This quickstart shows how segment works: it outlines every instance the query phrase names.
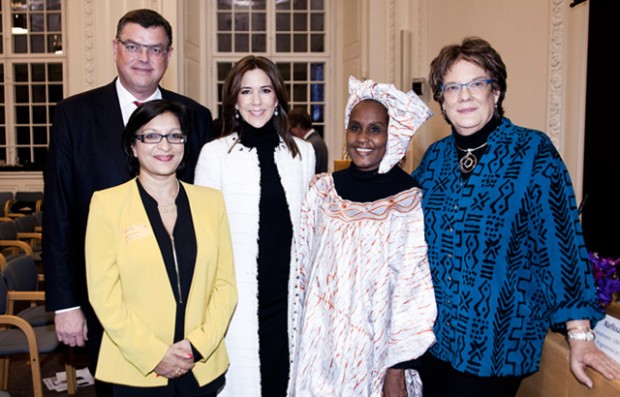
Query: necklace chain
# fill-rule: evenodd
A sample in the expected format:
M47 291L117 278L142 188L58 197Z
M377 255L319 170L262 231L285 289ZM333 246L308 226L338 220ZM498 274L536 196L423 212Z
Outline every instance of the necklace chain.
M463 152L470 153L480 149L484 147L489 143L487 142L485 142L485 143L475 148L465 149L461 148L457 145L455 143L455 147L459 150Z
M177 207L175 202L171 203L173 204L162 205L158 205L158 209L160 213L169 213L173 212L177 210ZM177 181L177 188L175 196L175 201L180 189L180 184L178 180Z
M460 148L459 146L455 144L455 147L459 150L466 153L459 161L459 167L461 172L465 174L471 173L476 166L478 162L478 157L472 153L486 146L488 142L485 143L475 148L465 149Z

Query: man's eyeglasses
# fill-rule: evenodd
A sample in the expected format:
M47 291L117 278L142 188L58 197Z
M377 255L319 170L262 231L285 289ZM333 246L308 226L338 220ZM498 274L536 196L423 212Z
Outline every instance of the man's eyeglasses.
M117 38L117 42L121 44L129 54L136 56L142 52L142 48L146 49L149 56L159 59L164 57L167 53L170 48L163 45L147 45L138 43L131 41L124 41Z
M135 135L135 139L136 139L146 144L157 144L161 142L164 137L165 137L169 144L182 144L186 142L186 135L179 133L171 133L166 135L152 132L148 132L140 135Z
M463 87L466 87L470 93L475 94L483 92L487 87L487 85L495 81L492 79L477 79L466 83L453 83L445 85L441 85L440 87L445 96L449 96L454 95L460 92Z

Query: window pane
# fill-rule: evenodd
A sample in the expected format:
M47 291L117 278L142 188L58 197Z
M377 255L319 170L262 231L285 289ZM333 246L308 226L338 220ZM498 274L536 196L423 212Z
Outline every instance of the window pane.
M39 64L31 64L31 81L42 82L46 81L45 70L45 65L43 64L37 63Z
M36 144L41 144L46 145L47 143L47 127L33 127L33 143Z
M308 51L307 44L307 36L304 34L295 34L293 38L294 42L293 43L293 51L296 52L306 52Z
M291 0L288 0L284 1L276 1L276 10L290 10L291 6Z
M301 14L298 13L293 15L293 30L298 32L301 31L306 31L307 29L307 18L305 13Z
M291 80L291 64L287 62L278 62L277 65L283 80L287 81Z
M293 0L293 9L296 10L307 10L308 6L307 5L307 0Z
M218 51L223 52L231 52L232 50L232 35L230 34L218 34Z
M307 85L305 84L294 84L293 87L293 98L292 96L293 101L298 102L307 102L308 98L307 92Z
M231 4L230 0L218 0L218 9L223 9L221 10L227 9L231 9Z
M322 102L325 100L324 95L324 84L311 84L311 101L314 102Z
M324 21L324 14L314 13L310 15L310 30L313 31L323 31L325 30Z
M45 85L33 85L32 88L32 101L36 103L45 102L46 102L46 89Z
M18 127L16 128L17 134L17 144L24 145L30 144L30 128L28 127Z
M265 10L266 8L266 0L253 0L252 3L252 8L255 10Z
M314 104L310 107L312 108L311 113L312 120L315 122L324 122L323 111L323 105Z
M61 1L63 0L47 0L47 9L50 10L60 10L61 8Z
M218 71L217 75L218 80L223 81L224 81L228 73L232 67L232 63L218 63L217 67L217 71Z
M257 31L266 31L266 14L264 13L253 13L251 16L251 27L252 31L256 32Z
M237 31L249 31L249 14L247 13L236 13L235 16L235 22L234 29Z
M311 51L314 52L323 52L325 51L324 42L324 35L322 34L313 34L310 36L311 46Z
M19 124L29 124L30 122L29 116L30 114L28 106L17 106L15 107L16 119L16 123Z
M33 150L34 159L33 164L34 162L34 169L44 169L46 161L47 153L47 148L37 147L36 146Z
M29 103L29 99L28 86L24 85L19 85L15 86L15 102L18 103Z
M324 1L322 0L311 0L311 4L310 8L313 10L324 10Z
M249 52L249 34L235 34L235 51L238 52Z
M291 39L289 35L287 34L277 34L276 37L276 52L290 52L291 46Z
M221 31L230 31L232 30L232 26L231 15L230 13L219 13L218 16L218 30Z
M15 64L14 67L14 80L17 82L27 82L29 81L28 76L28 65L26 64Z
M307 81L308 79L307 68L307 64L303 63L295 63L293 67L294 72L294 79L297 81Z
M25 35L13 35L13 39L14 51L16 53L27 53L28 51L27 40L27 36Z
M287 14L279 13L277 14L276 15L276 31L280 31L287 32L291 30L290 14L286 13Z
M266 52L266 44L267 46L266 38L266 34L253 34L252 37L252 52Z
M323 81L324 79L324 64L322 63L313 63L310 65L311 73L311 79L314 81Z
M49 101L52 103L56 103L62 100L63 98L63 85L59 84L50 84L48 88L49 96Z
M49 64L48 65L48 81L58 82L62 82L63 77L62 74L62 64L58 63L51 63Z
M44 124L47 122L46 111L46 107L44 106L33 106L32 108L33 114L33 118L32 120L33 124Z
M23 148L25 147L21 147L17 148L17 158L18 164L23 165L29 164L31 163L30 156L30 149L29 147Z
M60 32L61 30L61 18L60 14L48 14L47 17L47 31L52 32Z
M43 14L31 14L30 17L30 31L33 32L41 32L45 31L44 20Z
M38 35L36 36L31 36L31 48L30 52L33 53L44 53L46 52L45 45L45 37L43 36Z

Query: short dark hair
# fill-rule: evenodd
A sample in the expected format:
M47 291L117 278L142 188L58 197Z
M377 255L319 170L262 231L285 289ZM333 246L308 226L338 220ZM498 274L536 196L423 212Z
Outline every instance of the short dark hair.
M442 90L443 78L457 61L464 60L473 63L477 65L489 73L490 77L493 81L492 85L493 89L499 91L499 98L497 104L496 117L502 117L504 113L502 105L507 87L506 81L507 77L506 67L499 53L486 41L477 37L465 37L460 45L455 44L446 46L442 48L438 56L431 62L429 78L429 83L432 90L434 99L442 105L444 99Z
M295 107L288 113L289 119L289 124L291 128L300 125L305 130L310 130L313 126L312 118L311 117L304 107Z
M120 35L127 23L133 23L138 24L144 28L161 27L165 30L168 41L167 46L169 48L172 44L172 28L168 21L160 14L150 9L138 9L127 12L118 22L116 34L116 38L120 40Z
M132 148L136 140L135 135L144 125L148 123L154 118L165 113L172 113L179 121L182 133L187 136L190 132L190 120L186 108L183 104L177 102L161 99L163 100L154 100L146 102L139 106L132 114L122 134L122 141L121 139L122 148L127 158L129 171L132 176L137 176L140 166L139 160L134 156ZM177 174L184 169L188 152L187 147L187 137L184 144L184 153L183 158L177 169Z

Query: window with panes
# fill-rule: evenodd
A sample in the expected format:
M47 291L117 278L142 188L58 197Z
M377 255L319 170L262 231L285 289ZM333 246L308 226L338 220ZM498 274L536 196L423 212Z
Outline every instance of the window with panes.
M63 72L65 57L63 50L63 10L64 2L60 0L0 0L0 170L42 170L45 163L53 114L56 105L63 97Z
M329 0L218 0L214 14L216 21L212 25L215 30L215 47L213 55L217 79L218 101L218 114L221 113L221 90L227 74L235 61L249 54L266 56L276 63L286 84L290 108L304 107L312 117L314 129L323 136L326 122L326 72L329 67L326 9Z

